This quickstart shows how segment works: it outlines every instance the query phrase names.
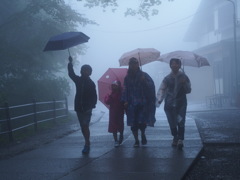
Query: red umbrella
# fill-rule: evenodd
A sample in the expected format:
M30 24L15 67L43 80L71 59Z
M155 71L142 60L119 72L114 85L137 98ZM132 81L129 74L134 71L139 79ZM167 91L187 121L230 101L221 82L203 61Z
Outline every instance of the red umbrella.
M101 77L98 81L98 96L100 101L108 108L109 108L109 105L105 104L104 99L106 95L111 93L111 86L112 82L116 80L120 81L122 86L123 86L125 76L126 76L128 69L126 68L109 68Z

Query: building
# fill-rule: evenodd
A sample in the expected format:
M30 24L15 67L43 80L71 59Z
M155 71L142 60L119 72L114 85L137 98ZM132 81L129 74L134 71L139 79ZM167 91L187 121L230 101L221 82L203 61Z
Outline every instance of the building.
M193 42L197 43L197 48L195 52L207 58L212 66L213 72L214 86L212 96L208 97L208 102L210 105L219 106L229 105L236 106L240 106L240 36L240 0L202 0L199 7L197 12L194 17L186 34L184 40L188 42Z

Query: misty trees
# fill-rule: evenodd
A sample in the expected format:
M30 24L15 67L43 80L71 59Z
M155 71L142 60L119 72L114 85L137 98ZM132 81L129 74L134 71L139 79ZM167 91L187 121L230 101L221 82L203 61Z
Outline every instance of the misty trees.
M125 12L125 16L139 16L142 18L149 19L150 15L151 16L157 15L159 11L158 12L157 6L161 5L161 0L134 0L137 2L138 6L137 5L134 9L132 8L127 8ZM85 7L92 8L98 6L103 8L103 10L107 10L105 9L109 7L113 12L117 9L119 4L121 0L78 0L76 1L83 2ZM167 0L170 1L174 1L172 0Z
M61 74L66 68L66 62L63 55L64 52L59 51L58 53L45 53L42 51L49 37L67 31L75 31L78 25L94 24L94 22L86 18L82 15L73 10L62 0L37 0L25 0L21 1L15 0L3 0L0 5L1 12L0 27L0 46L1 50L0 59L0 103L7 101L11 103L18 103L29 102L33 97L42 100L52 98L61 98L69 92L69 86L67 81ZM77 51L71 52L72 54L84 52L84 48Z

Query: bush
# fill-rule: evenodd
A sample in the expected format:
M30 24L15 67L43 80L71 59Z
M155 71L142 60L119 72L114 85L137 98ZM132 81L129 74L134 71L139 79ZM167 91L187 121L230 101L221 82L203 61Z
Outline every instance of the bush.
M11 105L22 104L32 102L33 99L36 99L38 101L44 101L52 99L62 99L66 97L69 93L70 91L70 87L68 82L65 78L59 77L58 78L52 79L44 79L40 80L28 79L19 79L13 78L8 80L4 82L4 86L0 86L0 103L3 104L4 102L8 102L10 106Z

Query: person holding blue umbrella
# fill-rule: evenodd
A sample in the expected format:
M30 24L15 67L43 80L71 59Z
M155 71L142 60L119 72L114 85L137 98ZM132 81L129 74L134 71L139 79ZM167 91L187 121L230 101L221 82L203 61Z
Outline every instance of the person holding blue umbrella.
M80 72L81 76L76 75L73 69L72 58L73 57L69 56L68 70L68 74L75 84L76 88L76 92L74 104L74 110L76 111L77 115L80 125L83 137L84 137L85 143L84 147L82 151L83 154L88 154L90 150L90 132L89 125L91 118L92 113L92 109L95 108L97 101L96 85L95 84L90 78L91 72L92 74L92 69L90 65L83 65Z

